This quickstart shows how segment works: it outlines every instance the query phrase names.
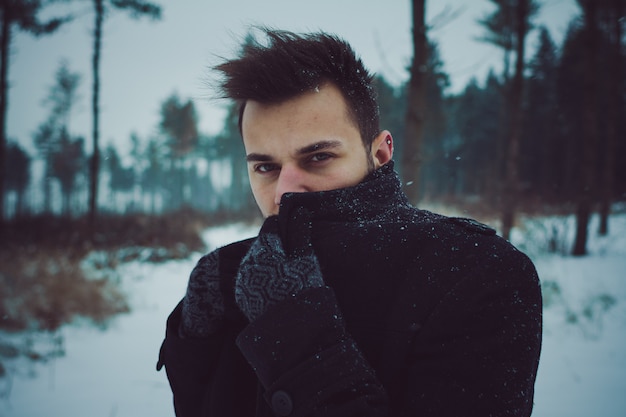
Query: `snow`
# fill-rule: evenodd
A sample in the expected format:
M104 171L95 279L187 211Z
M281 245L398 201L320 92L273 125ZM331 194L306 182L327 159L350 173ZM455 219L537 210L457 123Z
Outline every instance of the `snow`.
M590 256L577 258L556 256L533 256L544 290L544 332L544 336L536 389L533 417L581 416L626 417L626 321L626 214L610 218L610 236L600 238L595 235L598 219L594 218L589 227L590 239L588 246ZM574 219L569 217L566 221L569 243L574 229ZM552 288L552 283L556 283L561 292L546 291L547 287Z
M122 288L127 295L131 306L131 313L117 317L104 329L99 329L88 323L79 322L62 329L65 354L45 364L22 361L13 364L8 381L0 382L0 394L7 393L0 400L0 417L143 417L170 417L174 415L170 389L164 371L156 372L159 347L163 339L167 316L184 294L189 274L201 254L197 253L188 260L180 260L157 264L136 261L119 266L119 275L122 279ZM210 249L241 239L253 236L258 232L258 227L235 224L207 230L203 237Z
M45 363L17 359L9 363L9 377L0 378L0 416L7 417L109 417L174 416L171 392L164 372L156 372L155 367L167 315L184 294L188 275L200 254L196 254L189 259L156 264L134 261L119 267L122 288L129 297L132 312L114 318L104 330L80 321L64 327L58 335L38 335L32 342L38 345L50 344L50 348L65 353ZM596 218L590 226L589 256L578 258L546 253L545 249L556 228L559 242L571 242L573 218L550 218L526 221L524 228L515 230L512 241L533 258L544 286L544 340L536 388L534 417L585 416L622 417L626 414L626 304L626 214L612 216L609 237L596 237ZM210 248L255 235L259 226L233 224L207 230L204 237Z

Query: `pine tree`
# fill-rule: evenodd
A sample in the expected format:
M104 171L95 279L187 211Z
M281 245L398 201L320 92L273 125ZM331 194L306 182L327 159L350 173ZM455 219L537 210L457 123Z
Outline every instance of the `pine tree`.
M64 204L69 204L69 196L73 191L75 180L67 178L68 172L73 172L77 175L71 167L74 163L64 159L72 157L63 155L64 150L77 157L80 153L77 147L83 147L77 143L78 139L71 138L70 119L71 112L77 100L77 92L81 78L78 73L74 73L69 69L66 61L61 61L59 68L55 74L55 82L51 87L44 102L50 109L50 115L39 127L34 136L34 143L45 164L43 183L44 191L44 212L51 212L51 179L56 177L63 183ZM64 205L64 213L68 214L70 210L69 206ZM75 161L78 165L82 166L82 162ZM55 172L55 163L57 167Z
M423 164L419 187L423 196L436 197L445 192L448 187L448 180L451 166L446 156L450 146L447 140L447 127L448 123L444 99L444 91L449 85L449 77L444 71L437 44L429 40L424 85L427 105L424 111L425 118L423 128Z
M506 133L506 144L504 181L502 189L503 194L502 205L502 234L504 238L508 239L515 220L515 207L519 202L519 153L523 124L523 109L522 105L524 85L525 47L525 40L527 35L532 27L531 20L538 12L539 6L535 0L490 0L497 5L496 11L479 22L488 30L485 40L502 48L505 56L504 74L507 102L505 119ZM514 72L511 78L509 72L509 56L513 50L515 54Z
M161 110L161 121L160 126L161 130L166 136L166 143L170 151L170 169L173 174L170 179L171 191L174 198L171 202L173 207L183 205L188 203L188 193L186 193L186 178L189 171L188 163L188 158L197 145L199 136L197 127L198 119L196 111L192 101L182 102L178 96L174 94L167 99L162 105Z
M165 175L164 166L165 152L161 143L157 139L153 138L148 141L148 142L144 152L144 156L146 161L146 166L142 173L141 182L141 188L149 193L150 197L150 214L157 214L157 203L158 197L163 189L163 185L165 182Z
M92 0L94 8L93 51L92 64L93 77L92 100L92 115L93 119L92 140L93 152L91 156L90 167L89 206L89 220L92 231L95 224L97 212L97 203L99 170L100 162L99 134L100 98L100 73L101 45L103 25L104 19L107 11L113 9L124 10L130 13L131 18L136 19L143 17L148 17L152 19L159 19L161 15L161 9L158 5L142 0Z
M132 168L124 166L118 153L116 148L111 144L108 145L105 151L105 159L109 174L109 186L111 193L111 201L113 204L114 210L118 211L119 205L118 196L120 192L127 192L132 189L134 181L134 174Z
M426 90L425 83L428 48L427 37L427 27L425 21L426 0L412 0L412 30L413 56L411 65L407 96L407 105L405 119L404 146L402 158L402 176L405 191L410 202L416 205L419 196L420 170L423 135L426 105Z
M563 118L558 104L557 91L557 82L559 57L557 48L546 27L541 27L539 35L539 45L535 54L529 62L528 95L527 113L524 125L524 138L521 149L521 179L526 185L527 189L536 191L536 196L540 197L541 201L556 203L561 196L562 186L559 176L562 170L560 154L563 144L560 143L563 136L560 130L561 123L554 123Z
M583 146L582 134L583 130L583 119L582 115L584 103L584 99L581 88L581 82L584 78L584 63L585 59L584 48L585 41L582 22L578 16L570 24L566 33L557 70L557 105L562 115L562 123L558 123L563 140L559 142L560 168L559 184L560 190L559 201L563 203L574 204L577 197L581 175L581 150Z
M38 37L53 33L63 24L71 20L71 16L57 17L44 21L39 20L39 15L44 7L44 2L40 0L1 0L0 5L0 129L0 166L6 166L6 116L8 108L8 82L10 49L13 30L18 29ZM5 194L4 190L5 178L4 170L0 170L0 225L4 219L4 200Z
M240 213L245 213L250 211L254 205L247 174L248 170L245 158L245 151L239 130L238 120L239 114L238 105L232 102L228 107L227 116L222 130L215 139L215 144L217 148L217 157L226 161L230 166L230 178L229 197L226 202L230 209Z
M84 148L84 139L81 137L72 138L66 129L61 129L56 150L51 156L52 167L51 171L51 175L59 181L62 195L62 213L66 216L71 216L72 212L72 197L77 184L79 175L84 169L86 158Z
M611 204L615 195L616 160L618 139L620 135L620 114L624 114L624 97L622 93L626 76L624 75L623 34L622 22L626 17L626 2L622 0L605 0L600 3L602 13L601 18L608 41L608 69L607 108L606 137L601 148L602 165L600 199L600 221L598 233L604 236L608 234L609 224L609 217L611 210ZM621 138L626 134L623 130Z
M498 141L500 126L499 119L503 101L501 90L502 86L498 78L494 73L490 72L485 83L485 87L481 88L474 78L470 81L462 94L450 100L452 108L451 115L453 129L459 137L450 143L449 156L454 167L456 190L466 196L480 196L486 199L491 199L496 185L494 181L500 177L500 161L498 157Z
M16 196L14 215L17 217L24 215L26 210L26 193L30 180L30 165L31 159L27 152L15 142L9 142L7 148L7 162L4 166L6 181L6 187L8 192L15 192Z
M582 256L587 254L586 246L588 234L588 225L593 208L595 185L597 180L596 173L598 134L598 93L596 73L598 66L598 56L599 36L597 3L593 0L578 0L583 12L585 43L583 48L585 60L581 92L584 98L583 120L583 142L581 167L582 173L579 186L576 213L576 234L572 252L573 256Z

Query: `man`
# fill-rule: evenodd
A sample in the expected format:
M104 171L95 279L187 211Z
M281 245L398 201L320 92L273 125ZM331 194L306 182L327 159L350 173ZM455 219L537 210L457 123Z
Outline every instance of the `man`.
M392 165L393 139L389 131L379 130L377 106L369 74L347 43L324 33L304 35L267 30L268 43L246 45L240 56L217 67L224 75L222 85L225 95L240 102L240 124L254 197L265 219L258 237L226 246L204 256L192 272L185 297L170 316L157 368L166 367L178 416L530 416L541 341L541 298L538 278L530 260L486 226L467 219L449 218L410 207Z

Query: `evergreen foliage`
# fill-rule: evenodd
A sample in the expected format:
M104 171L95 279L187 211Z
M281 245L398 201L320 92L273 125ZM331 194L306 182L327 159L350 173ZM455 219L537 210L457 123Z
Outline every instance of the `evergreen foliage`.
M23 148L18 144L14 142L9 142L7 148L7 160L4 166L6 182L6 189L7 193L15 193L16 198L13 212L17 218L26 214L26 193L31 177L30 170L31 158Z

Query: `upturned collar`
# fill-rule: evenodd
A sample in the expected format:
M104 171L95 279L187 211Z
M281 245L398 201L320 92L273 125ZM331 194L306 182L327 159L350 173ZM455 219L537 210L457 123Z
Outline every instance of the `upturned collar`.
M299 207L303 207L310 212L312 220L342 221L362 221L374 219L391 209L410 206L407 198L401 189L401 183L397 174L394 169L394 162L391 161L370 173L364 180L355 186L326 191L297 193L287 193L282 196L279 213L279 223L288 223L291 216L292 211Z

